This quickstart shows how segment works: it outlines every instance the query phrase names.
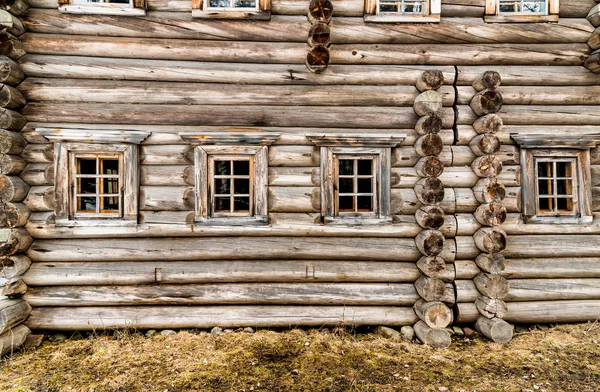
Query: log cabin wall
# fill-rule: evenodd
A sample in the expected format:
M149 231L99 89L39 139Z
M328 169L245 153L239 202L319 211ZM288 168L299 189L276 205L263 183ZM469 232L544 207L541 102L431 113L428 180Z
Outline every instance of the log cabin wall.
M421 255L414 241L422 229L414 217L421 204L415 192L418 135L413 104L419 92L414 86L425 71L440 70L445 82L438 90L443 100L441 129L444 197L440 205L445 213L443 259L449 263L442 280L454 283L457 322L474 322L480 315L474 303L480 294L472 280L481 272L474 260L480 253L473 236L482 227L473 215L481 203L473 190L480 178L471 166L476 157L469 144L477 135L472 125L478 117L469 106L477 92L472 85L488 69L500 73L503 127L497 134L502 146L497 154L504 167L497 179L506 187L507 220L499 227L507 233L506 267L500 274L510 281L507 322L563 322L595 319L600 313L600 215L591 224L561 225L522 224L520 154L509 134L600 134L600 77L582 66L591 52L587 42L595 30L586 19L594 0L561 1L559 23L484 23L485 0L442 1L440 24L364 23L364 0L334 1L329 67L319 75L306 70L308 1L273 0L271 21L192 19L190 1L149 0L146 17L61 14L54 0L30 0L30 9L22 18L28 32L20 37L28 54L17 61L28 78L18 87L28 103L23 112L28 121L21 133L28 142L22 155L28 164L20 177L32 188L23 203L33 212L26 228L36 240L27 254L33 263L22 279L30 287L24 298L35 308L26 325L35 329L80 329L133 326L138 328L173 327L324 325L338 323L404 325L418 322L413 306L420 297L414 285L421 273L415 266ZM53 147L36 128L129 129L153 132L140 146L139 224L135 227L98 228L54 226ZM191 227L195 202L193 147L181 139L179 131L209 131L253 129L282 134L269 148L268 203L270 227ZM391 225L354 227L321 225L320 150L304 136L309 133L349 133L406 133L400 146L392 150ZM600 149L591 152L594 211L600 213Z

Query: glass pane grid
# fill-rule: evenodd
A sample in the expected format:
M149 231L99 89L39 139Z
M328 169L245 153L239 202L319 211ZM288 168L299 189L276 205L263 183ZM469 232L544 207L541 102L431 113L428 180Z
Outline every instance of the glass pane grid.
M374 207L375 191L376 187L375 180L373 159L338 159L338 174L337 178L338 182L337 186L338 196L338 213L347 213L374 212Z
M423 14L426 12L427 0L399 0L395 1L389 0L379 0L379 13L389 13L412 14Z
M258 5L257 1L255 0L208 0L208 7L206 8L213 9L257 9Z
M557 160L544 159L536 160L537 211L540 215L549 214L553 215L560 214L567 214L572 215L575 211L575 205L576 197L574 185L574 170L575 160L555 159Z
M547 0L539 0L535 1L527 0L500 0L499 5L499 14L547 14Z
M107 157L97 156L93 158L87 157L76 157L76 174L75 172L76 186L74 187L75 209L75 214L101 214L109 216L119 216L121 205L120 200L121 196L120 191L119 158L114 156Z
M252 192L251 190L250 159L239 160L215 159L212 165L212 197L213 215L251 215L251 200Z

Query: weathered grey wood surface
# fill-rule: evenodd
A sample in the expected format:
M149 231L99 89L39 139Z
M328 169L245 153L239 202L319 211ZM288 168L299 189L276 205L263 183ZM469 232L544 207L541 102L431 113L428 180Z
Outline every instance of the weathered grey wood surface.
M17 351L20 346L24 343L26 338L32 331L24 325L21 324L4 333L0 335L0 357Z
M510 289L504 299L505 301L510 302L542 301L565 300L585 300L596 299L600 297L600 279L587 278L581 279L564 279L557 278L553 279L509 279ZM475 285L471 280L459 280L455 281L457 297L457 302L473 302L478 298L480 294Z

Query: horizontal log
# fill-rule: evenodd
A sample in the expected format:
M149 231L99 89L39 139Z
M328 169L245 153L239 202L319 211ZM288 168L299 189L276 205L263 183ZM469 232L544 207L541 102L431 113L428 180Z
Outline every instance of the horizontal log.
M292 127L302 123L309 127L370 128L376 127L384 129L413 128L418 118L411 107L352 107L340 106L336 107L304 106L301 111L294 107L268 105L260 108L240 106L234 112L229 107L221 105L148 105L134 104L124 105L114 104L109 106L97 103L29 103L22 111L29 121L52 122L80 122L126 124L157 123L179 125L195 125L199 124L229 126L273 126ZM451 108L443 108L444 126L450 128L455 116ZM356 116L347 117L350 111Z
M551 258L537 257L531 258L505 259L505 269L499 273L507 279L546 279L579 278L600 278L600 259L596 257L583 257ZM479 273L479 269L472 260L462 260L455 262L457 279L472 279ZM457 237L457 244L463 237Z
M0 335L1 335L8 331L13 327L17 325L27 318L33 308L25 301L21 299L13 300L15 299L4 299L0 301Z
M596 105L600 104L600 86L503 86L498 87L498 91L502 94L504 105ZM457 103L461 105L469 105L476 92L474 88L467 86L457 86L458 99Z
M418 338L425 344L430 346L434 348L448 348L451 343L451 338L450 334L446 329L442 328L432 328L427 325L424 321L418 321L414 326L415 333Z
M0 175L0 199L4 202L15 202L22 201L26 196L29 190L29 186L20 178L15 176Z
M10 109L0 108L0 128L8 130L13 130L18 131L24 126L27 121L19 112Z
M268 188L268 208L270 212L302 212L306 213L317 212L321 211L321 203L320 188L310 187L271 187Z
M446 84L452 84L455 73L452 67L447 66L405 65L359 65L339 65L318 76L307 70L304 64L254 64L250 67L246 64L187 61L175 61L132 59L118 59L94 57L33 55L29 54L20 59L19 64L29 76L86 79L154 80L186 82L249 84L302 85L366 85L370 84L393 85L414 85L425 70L436 69L443 70ZM0 61L0 82L2 79L2 64ZM94 69L94 73L89 72L90 67ZM586 68L578 67L582 69L589 74Z
M494 342L499 343L508 343L512 339L513 335L513 329L510 324L503 320L499 318L494 318L490 319L485 317L479 317L476 322L475 326L478 331L485 336Z
M8 85L1 84L0 87L0 107L8 108L9 109L18 110L24 106L25 106L26 102L20 91L15 88Z
M54 160L54 145L51 143L44 144L29 144L22 150L21 156L28 164L35 163L52 163Z
M419 93L413 86L324 86L318 89L311 86L294 86L180 83L175 84L167 82L121 81L29 78L20 85L19 89L29 102L45 101L68 102L82 102L136 104L173 104L198 105L223 105L266 106L275 103L280 106L330 105L335 106L403 106L410 107ZM451 106L454 101L454 89L450 86L444 86L440 91L445 106ZM2 90L0 90L0 106L2 106Z
M0 83L3 83L14 86L18 85L25 77L23 72L20 66L14 61L6 57L2 57L0 60Z
M543 235L524 235L522 236L508 236L506 249L503 253L505 257L509 258L550 257L592 257L597 256L600 252L600 235L555 235L551 236Z
M509 235L519 235L542 234L550 235L557 234L600 234L600 215L594 212L592 222L588 223L562 224L558 225L554 224L546 224L540 223L535 225L524 223L522 216L519 214L508 214L505 223L500 227Z
M148 11L146 16L136 18L134 23L130 20L113 16L91 15L72 15L52 10L33 9L25 15L28 31L37 33L58 34L93 35L122 37L173 38L215 40L256 41L304 42L306 33L306 11L308 5L299 16L283 16L273 15L268 23L247 23L230 20L195 20L190 13L170 13ZM365 23L361 13L359 18L335 17L335 23L331 25L331 44L380 43L495 43L499 41L509 43L576 43L585 42L593 30L584 19L561 19L558 23L548 24L541 24L533 31L525 31L521 25L495 24L485 23L482 18L443 18L438 24L387 24ZM335 14L339 5L334 6Z
M25 169L21 172L20 176L28 185L33 186L45 186L54 184L54 165L47 163L28 163Z
M0 231L0 257L13 255L17 253L26 251L33 242L33 239L25 228L2 228Z
M37 212L54 211L55 207L55 195L53 186L33 186L29 191L26 198L23 200L23 204L33 212Z
M24 204L20 203L1 203L2 208L0 208L0 227L4 228L8 227L9 228L21 227L26 224L30 215L30 211Z
M1 335L0 336L0 357L17 351L19 347L21 347L25 341L27 337L31 332L29 328L22 324L15 327Z
M0 174L5 175L13 175L21 173L25 167L26 163L21 157L14 155L0 154Z
M15 61L22 57L26 54L24 47L21 41L7 31L2 31L0 34L0 55L5 56Z
M419 299L413 284L407 283L252 283L185 285L177 284L167 284L136 286L60 286L36 288L30 288L23 298L34 307L51 306L66 306L169 305L332 305L411 306Z
M16 132L12 132L7 130L0 129L0 154L4 154L17 155L21 153L27 144L27 143L20 133Z
M181 187L163 186L141 186L139 191L140 211L193 211L195 204L195 192L193 187L185 186Z
M122 58L205 61L268 63L301 63L306 54L305 44L297 43L242 42L204 41L157 38L149 39L88 36L49 35L33 33L26 33L21 38L27 52L35 54L111 57ZM552 65L559 63L563 65L582 65L590 48L584 43L568 44L395 44L375 45L371 44L353 45L340 44L331 47L331 64L391 64L470 65ZM527 51L527 56L523 56L522 51Z
M135 285L160 283L168 284L242 283L246 282L259 283L312 283L323 282L392 283L412 283L421 275L413 263L399 262L387 262L319 260L308 261L296 260L233 261L222 260L220 261L189 261L164 263L159 261L143 262L58 262L43 262L33 263L23 277L28 286L101 285ZM442 278L449 281L454 273L452 266L448 265Z
M358 325L389 325L394 326L411 325L418 320L412 308L396 307L371 307L309 306L210 306L202 307L155 306L151 307L76 307L36 308L25 324L31 329L58 330L76 330L130 328L134 326L139 329L161 328L211 328L215 326L228 327L270 327L311 326L318 327L343 324Z
M14 255L12 256L4 257L0 259L0 286L10 280L21 275L27 271L31 265L31 261L26 256L22 255Z
M453 319L453 312L443 302L427 302L421 299L414 304L414 309L417 316L431 328L444 328L451 324Z
M421 256L416 247L413 239L381 238L366 238L360 241L350 238L308 238L263 237L259 240L251 237L231 237L228 246L224 247L221 238L164 238L140 239L134 242L124 239L99 239L93 242L75 239L57 240L37 240L27 252L28 257L33 261L76 261L84 259L88 261L124 261L161 259L166 261L189 260L225 260L238 257L246 260L265 259L278 259L292 257L300 259L325 259L333 260L343 258L350 260L374 260L417 261ZM453 260L455 243L448 238L442 257L448 261Z
M507 322L516 323L573 323L580 322L595 321L600 313L600 300L573 300L571 301L550 301L516 302L508 303L508 315L504 318ZM457 322L462 323L472 323L476 321L479 316L474 304L470 303L459 303L457 306L458 317Z
M512 66L494 66L494 70L500 73L503 87L508 86L581 86L600 85L600 81L595 75L590 73L585 67L566 67L553 65L555 66L538 66L534 67ZM482 74L491 68L486 65L479 65L475 66L458 66L458 76L456 82L458 86L472 86L473 82Z
M502 119L505 125L589 125L600 126L600 115L594 111L594 106L561 106L560 110L553 106L507 105L502 108L498 114ZM477 118L468 106L459 105L457 120L459 124L471 124Z

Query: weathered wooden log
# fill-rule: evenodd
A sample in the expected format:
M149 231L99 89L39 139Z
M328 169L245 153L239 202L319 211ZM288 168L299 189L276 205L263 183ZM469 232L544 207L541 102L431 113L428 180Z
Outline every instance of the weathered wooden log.
M480 205L475 212L474 215L478 222L485 226L496 226L500 225L505 222L507 214L506 208L501 203L497 202L493 202Z
M491 89L487 89L480 92L475 95L471 101L470 106L473 111L476 115L481 116L487 115L493 113L497 113L502 108L503 100L501 93L499 91Z
M190 211L194 210L196 200L194 188L189 187L140 186L139 199L140 203L139 208L143 211Z
M319 237L263 237L259 240L255 237L232 237L228 247L223 247L222 239L217 237L195 237L193 238L141 238L133 243L125 238L114 239L104 238L91 242L85 239L37 240L27 253L32 261L109 261L154 260L158 259L174 261L181 260L228 260L234 258L249 260L259 259L263 260L288 258L292 253L296 259L337 260L346 258L350 260L378 260L417 261L421 256L415 245L414 239L400 238L366 238L358 242L353 238L328 238L325 244ZM447 240L445 249L441 256L447 260L452 260L454 244L451 240ZM265 252L265 246L270 250Z
M26 31L24 26L22 22L19 18L5 10L0 10L0 26L14 36L18 36L22 35Z
M439 204L443 201L445 193L444 187L442 181L437 178L433 177L430 177L422 179L417 182L414 189L417 197L420 202L426 205L435 205Z
M216 306L186 307L183 313L181 306L125 307L74 307L36 308L31 314L26 323L29 328L48 330L81 330L126 328L134 325L139 329L160 328L210 328L217 325L225 328L241 327L251 325L255 327L286 327L290 325L320 327L326 325L337 325L341 323L355 325L387 325L396 326L412 324L418 320L412 308L404 307L385 307L363 306L352 307L330 306L270 306Z
M597 105L600 101L598 97L597 86L526 86L505 86L498 89L502 96L504 105ZM475 88L464 86L457 86L457 105L468 105L476 93Z
M22 279L18 279L11 281L4 285L0 291L0 295L2 295L11 299L18 298L22 296L26 293L27 289L27 285L23 281Z
M443 276L447 276L446 269L446 264L444 260L440 257L436 256L432 257L422 256L419 260L416 265L420 272L424 275L431 278L441 278L442 280Z
M453 313L444 303L436 301L432 302L428 302L420 298L414 305L414 309L417 316L431 328L444 328L451 324L453 319Z
M483 203L501 202L506 196L506 188L503 184L499 183L495 177L490 178L481 178L473 188L474 195L478 202Z
M567 68L560 66L539 66L526 68L522 66L494 66L494 69L498 71L502 76L502 86L575 86L598 85L598 82L593 82L594 75L590 75L589 71L583 67L570 67L568 70L569 75L557 75L563 71L567 71ZM460 86L472 86L472 84L483 72L488 71L490 67L486 65L470 66L458 66L459 72L456 83ZM552 78L553 73L557 76Z
M575 105L563 106L561 109L561 114L556 113L556 108L551 105L505 105L499 113L503 120L504 125L526 126L527 125L545 125L554 126L563 125L598 126L600 123L600 115L593 111L594 105ZM458 111L457 124L464 125L468 125L473 124L477 117L470 107L462 105L458 105Z
M490 253L494 253L501 252L506 249L507 245L507 236L505 232L501 229L497 227L485 227L478 230L473 236L475 243L479 249L483 252Z
M21 93L15 88L8 85L0 84L0 107L11 109L20 109L25 106L26 102Z
M11 255L13 256L0 257L0 280L9 280L16 277L21 275L29 269L31 262L27 256L23 255Z
M317 22L312 25L309 31L308 36L308 43L310 47L314 47L320 45L327 46L330 42L331 37L329 25L323 22Z
M587 20L595 27L599 27L600 25L600 4L595 6L591 9L586 17Z
M476 156L480 156L490 154L496 154L500 149L501 145L500 141L497 136L490 134L480 134L473 139L469 145L471 149Z
M434 133L430 133L422 136L416 141L414 146L415 150L419 155L423 157L428 156L436 156L440 155L442 151L444 146L443 141L439 135Z
M8 130L19 130L25 125L26 121L24 117L19 113L15 111L7 109L0 108L0 128Z
M417 81L415 87L421 92L432 90L438 90L444 81L444 75L442 71L438 70L426 70Z
M587 42L588 46L590 46L593 50L600 49L600 27L597 27L592 34L592 35Z
M133 286L61 286L30 288L24 296L25 300L34 307L49 306L112 306L123 305L127 306L144 305L319 305L362 305L385 306L412 306L419 298L412 283L320 283L316 282L296 283L233 283L211 284L160 284Z
M24 78L24 74L19 65L12 60L8 58L4 57L0 57L0 82L14 86L19 84Z
M4 228L0 230L0 256L9 256L19 252L23 252L27 250L33 242L33 238L29 234L24 228Z
M8 331L13 327L25 320L32 310L31 306L25 301L20 299L16 300L8 299L0 300L0 335L1 335Z
M0 205L0 228L11 228L20 227L24 226L27 222L30 215L30 211L24 204L18 203L8 203Z
M507 259L505 263L505 270L499 274L508 279L540 279L585 278L600 278L600 260L596 257L575 257L567 256L560 258L549 258L543 254L532 256L536 258L519 258ZM471 260L457 260L457 279L473 279L480 271L476 264Z
M479 296L475 302L477 309L482 315L488 318L504 318L508 313L508 308L506 304L503 300L499 299L493 299L486 296Z
M331 20L333 13L333 4L328 0L311 0L309 6L308 19L310 23L314 24L318 22L329 23Z
M600 236L596 235L563 235L550 236L546 235L529 235L513 236L509 237L507 247L504 256L508 258L551 257L596 257L600 251Z
M5 175L15 175L21 173L27 164L22 158L16 155L0 154L0 174Z
M417 247L422 254L426 256L433 257L440 255L444 249L445 239L443 235L439 230L434 230L430 229L428 230L424 230L418 234L415 240Z
M0 357L17 351L24 343L27 337L32 332L29 328L22 324L21 324L5 332L4 334L0 335Z
M443 174L444 169L444 165L438 157L434 156L427 156L420 159L415 166L415 170L417 174L421 177L438 177Z
M321 207L321 203L320 188L311 187L303 188L278 187L270 186L268 190L268 206L270 212L303 212L307 213L315 212L319 212ZM193 200L193 194L191 194L189 200Z
M0 154L4 154L17 155L21 153L27 144L25 140L22 135L17 132L13 132L6 130L0 129Z
M481 253L475 260L475 262L480 269L484 272L495 274L500 274L505 268L505 259L503 255L499 253Z
M451 284L444 283L440 278L430 278L425 276L421 276L416 280L414 284L418 294L427 302L436 301L452 304L455 302L455 298L453 288Z
M415 126L415 130L416 130L418 134L422 135L431 134L436 134L440 132L443 125L443 121L441 117L436 113L432 113L422 117L418 120Z
M503 123L502 119L497 114L493 113L479 118L473 123L473 127L478 134L490 133L494 134L501 130Z
M497 177L501 173L502 169L502 163L498 156L494 155L487 155L476 158L471 165L472 169L478 176L490 178L491 177Z
M46 186L54 184L54 165L46 163L28 163L24 170L21 172L20 176L28 185L33 186ZM144 168L148 168L150 166L142 166L142 173ZM168 168L172 168L174 166L167 166ZM164 167L162 166L156 166L159 167Z
M5 56L9 58L14 60L18 60L26 54L24 47L21 41L19 40L11 34L5 31L0 31L0 55Z
M415 113L420 116L426 116L434 114L438 112L442 108L443 104L443 100L442 96L439 92L432 90L428 90L423 92L416 97L413 106Z
M600 73L600 51L596 51L589 55L589 56L585 61L584 66L590 71L594 73Z
M437 229L441 227L445 222L445 215L443 210L438 206L423 206L419 208L415 214L416 221L422 228L427 229Z
M26 196L29 190L29 186L22 180L16 176L12 176L0 175L0 200L5 203L10 202L15 202L22 201Z
M453 215L453 216L456 221L456 236L466 236L473 235L478 229L483 226L473 217L473 214L466 213L458 213Z
M316 73L321 73L327 69L330 59L330 53L328 48L323 45L317 45L312 48L307 54L305 63L307 67L311 72Z
M35 212L54 211L55 207L55 195L53 186L33 186L29 191L26 198L23 200L23 204L32 211Z
M147 59L267 63L295 63L305 55L306 44L296 43L247 42L207 41L156 38L151 40L141 38L88 36L82 35L75 38L70 35L26 33L21 38L28 53L37 54ZM331 50L331 58L338 64L359 64L402 65L427 63L433 65L553 65L560 62L562 66L573 65L582 65L589 49L588 45L583 43L563 44L501 44L485 45L463 44L408 44L402 45L392 44L334 45ZM523 51L527 51L529 55L523 56Z
M493 299L503 299L507 297L509 290L509 283L506 279L501 276L497 274L479 273L474 279L475 286L477 287L478 291L484 295Z
M451 337L449 332L445 329L437 329L431 328L423 321L418 321L414 326L415 333L419 339L424 343L434 348L446 348L450 346L451 342Z
M499 343L508 343L512 338L513 334L513 330L512 326L505 321L498 318L494 318L490 319L485 317L479 317L475 324L475 328L483 335L494 342Z
M18 16L24 14L29 8L29 4L27 0L3 0L1 4L0 3L0 8L9 12L14 15Z
M479 77L473 82L473 87L476 91L480 91L488 89L496 89L500 86L501 82L501 77L499 73L495 71L486 71Z

